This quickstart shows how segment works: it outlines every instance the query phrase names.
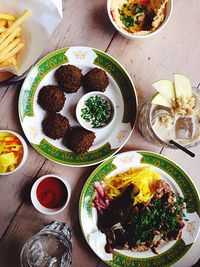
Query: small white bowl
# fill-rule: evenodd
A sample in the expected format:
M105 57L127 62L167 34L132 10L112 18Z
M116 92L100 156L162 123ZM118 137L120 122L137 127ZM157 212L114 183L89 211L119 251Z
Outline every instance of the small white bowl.
M99 131L106 128L106 127L110 126L114 119L115 118L116 110L115 104L113 102L110 97L109 97L103 93L98 91L94 91L86 94L82 97L80 99L76 107L76 116L78 121L82 127L88 130L93 131ZM81 116L81 111L85 106L84 102L91 96L98 96L107 100L109 103L111 107L112 111L111 117L109 121L104 126L97 128L93 128L91 124L85 121Z
M121 29L113 19L111 12L111 1L113 0L107 0L107 12L110 20L113 25L118 32L125 37L132 40L139 39L145 39L155 35L161 31L167 24L169 21L172 14L173 8L173 0L168 0L166 8L166 13L164 21L162 23L155 31L145 35L137 35L129 33L124 30Z
M23 155L21 160L19 164L13 171L4 173L0 173L0 176L9 175L14 173L20 169L25 163L27 159L28 153L28 148L26 143L23 137L17 133L13 131L7 130L0 130L0 133L9 133L17 137L20 141L22 145L23 149Z
M40 212L47 215L54 215L63 211L66 207L70 199L71 193L71 187L68 181L64 178L54 174L47 174L37 179L33 185L31 189L31 200L34 207ZM68 193L67 198L63 206L58 208L47 208L40 204L40 203L37 197L37 190L38 186L41 182L47 178L51 178L50 177L59 179L59 180L63 182L63 184L66 188Z

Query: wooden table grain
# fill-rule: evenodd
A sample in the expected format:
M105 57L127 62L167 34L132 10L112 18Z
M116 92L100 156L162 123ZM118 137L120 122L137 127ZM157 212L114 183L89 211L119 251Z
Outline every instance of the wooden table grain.
M193 85L197 87L200 82L200 26L200 1L192 0L175 0L172 17L166 28L157 35L148 39L133 41L126 39L114 30L107 16L105 0L63 0L63 18L43 55L59 48L78 45L93 47L105 51L114 57L124 66L131 76L136 87L139 98L139 107L153 94L152 82L162 78L171 79L173 72L180 72L189 77ZM61 166L46 159L40 155L29 145L29 154L27 162L22 169L13 175L0 177L0 267L20 267L19 257L21 249L26 240L36 233L47 224L55 220L62 221L72 228L74 233L73 240L73 267L102 267L106 266L92 251L86 243L80 229L78 217L78 203L81 190L86 180L95 167L75 168ZM30 202L30 189L33 181L40 176L49 173L54 173L62 175L70 181L72 188L72 195L69 205L61 214L54 216L45 216L36 211ZM138 149L149 150L160 153L169 157L182 166L188 173L200 192L200 146L191 149L197 156L193 159L181 152L158 147L146 142L140 135L136 126L135 130L127 143L121 151ZM21 82L17 84L0 88L0 129L8 129L16 131L23 135L19 122L17 105ZM198 240L189 252L174 267L190 267L199 259L200 240Z

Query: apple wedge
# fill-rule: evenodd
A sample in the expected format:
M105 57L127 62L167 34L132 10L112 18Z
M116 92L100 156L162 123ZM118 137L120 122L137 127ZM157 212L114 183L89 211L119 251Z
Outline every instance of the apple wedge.
M159 92L158 94L156 94L153 98L151 102L152 104L159 105L171 108L172 106L171 102L167 101Z
M175 94L174 85L172 81L168 80L159 80L155 82L151 85L165 98L170 102L175 98Z
M176 98L182 98L180 97L190 98L192 95L192 87L190 82L188 78L183 75L179 74L174 74L174 80L175 90Z

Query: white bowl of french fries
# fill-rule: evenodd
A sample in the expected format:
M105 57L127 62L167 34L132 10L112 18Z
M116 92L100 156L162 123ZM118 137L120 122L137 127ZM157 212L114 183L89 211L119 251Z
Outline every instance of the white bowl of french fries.
M17 56L20 51L24 46L25 45L21 37L22 26L21 28L21 26L23 22L29 18L31 14L29 10L26 10L21 16L17 18L11 14L7 13L0 13L0 68L11 66L18 70L18 67Z
M7 72L20 76L29 69L31 65L35 63L35 62L49 42L49 40L55 29L61 20L62 14L60 7L61 0L54 1L54 0L45 1L41 0L7 0L5 1L1 1L0 6L0 73Z

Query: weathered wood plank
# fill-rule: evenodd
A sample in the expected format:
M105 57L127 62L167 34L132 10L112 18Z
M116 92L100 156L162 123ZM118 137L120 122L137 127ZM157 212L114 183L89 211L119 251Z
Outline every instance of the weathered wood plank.
M105 1L92 1L94 2L86 1L80 1L74 4L74 1L63 1L63 9L64 13L62 22L55 33L51 40L51 43L44 53L46 53L65 46L85 44L90 45L89 42L91 42L91 46L98 47L103 50L105 50L109 43L115 31L109 24L107 16L104 16L105 12ZM1 207L1 217L3 222L0 226L0 234L3 233L21 202L19 194L25 183L33 178L39 170L44 162L45 159L38 154L31 148L29 146L29 157L27 162L23 169L10 177L5 177L0 179L0 185L1 191L0 200L2 204ZM10 86L7 91L7 87L1 88L0 95L0 114L1 118L0 123L0 129L7 129L14 130L22 134L18 117L18 110L17 105L20 87L17 85L15 86ZM108 25L104 30L102 29L103 25ZM77 10L79 11L78 16L77 15ZM9 204L3 204L4 202Z
M51 218L43 216L36 211L32 206L26 202L27 196L29 200L29 190L32 179L36 176L44 174L45 172L50 173L55 164L46 160L29 147L29 157L26 164L21 171L8 177L1 177L0 182L0 222L0 234L3 238L1 244L2 250L0 262L0 266L19 266L19 252L25 240L34 234L50 221L54 220L55 217ZM58 48L74 45L86 45L96 47L103 50L106 49L115 31L109 24L106 14L105 1L80 1L74 4L74 1L63 1L63 8L64 14L62 22L52 38L50 46L45 50L43 54L50 52ZM1 118L0 125L0 129L10 129L22 133L18 119L17 105L17 101L20 88L10 86L8 91L6 87L1 88L0 95L0 114ZM66 212L62 215L55 218L65 221L70 225L72 221L77 224L78 210L78 204L79 194L85 180L84 180L82 176L86 169L75 169L63 167L60 174L71 174L72 178L73 195L73 205L69 204L68 209L71 212ZM88 266L93 261L95 266L98 259L94 256L92 257L89 248L84 244L79 228L78 236L74 235L74 246L78 248L73 249L76 266L85 266L84 261ZM83 265L78 265L80 252L82 252L81 258L83 261ZM80 183L76 180L74 176L78 177L82 177ZM11 247L12 259L8 256ZM38 173L45 162L45 165L40 174ZM75 182L77 182L76 187L73 184ZM77 9L80 14L77 16ZM74 187L77 188L74 193ZM55 167L60 169L60 166Z
M78 1L66 0L63 2L64 8L64 17L53 37L49 46L43 54L64 46L79 45L85 45L108 51L112 55L127 69L134 81L138 92L140 105L146 101L152 95L153 91L150 85L154 80L162 78L171 78L173 72L177 71L186 74L192 81L196 85L199 81L198 75L200 51L198 45L200 30L198 26L200 22L199 12L200 2L192 0L189 8L186 0L179 0L175 1L174 13L167 27L159 35L143 41L130 41L122 37L118 33L112 38L115 32L108 19L106 12L106 1L90 1L86 0ZM94 167L86 168L71 168L60 166L45 159L29 147L29 158L24 168L15 175L0 178L0 235L2 239L0 246L0 266L4 267L19 266L19 253L24 242L50 221L57 220L65 221L74 230L73 253L74 262L72 266L105 266L104 262L99 264L99 260L88 247L82 235L78 222L78 204L81 188ZM66 210L59 215L49 217L38 213L29 202L29 189L34 178L52 172L66 177L72 185L72 197ZM7 128L21 132L17 114L17 101L19 90L11 87L6 91L4 87L0 92L0 129ZM168 151L164 150L164 154L168 155L183 166L193 178L199 171L198 158L190 160L179 152ZM128 143L123 149L123 151L135 149L151 150L159 153L161 149L152 145L143 140L136 128ZM187 254L179 266L188 267L195 262L198 256L196 243L190 254ZM198 147L193 150L198 154Z
M32 183L31 179L29 182L24 189L25 189L26 193L23 198L24 202L19 208L16 215L8 229L6 233L3 237L0 244L0 263L4 264L0 266L7 266L5 267L13 266L14 263L19 262L19 255L22 247L26 240L35 234L47 224L55 220L61 221L66 223L72 229L74 234L73 241L73 257L75 266L87 266L83 264L89 264L93 263L95 267L99 259L92 254L89 248L85 243L84 238L82 235L78 220L78 208L79 198L80 192L86 180L91 172L95 167L85 168L67 168L63 166L60 166L49 161L45 161L45 163L42 168L36 177L49 173L54 173L59 174L66 178L70 181L72 188L72 195L68 207L61 213L55 216L49 216L41 214L34 208L30 202L30 190ZM4 256L10 252L10 246L15 246L16 244L13 244L13 239L17 242L17 248L12 254L12 259ZM78 255L82 250L81 257L81 262ZM22 187L22 192L24 191ZM17 267L18 265L14 265Z

